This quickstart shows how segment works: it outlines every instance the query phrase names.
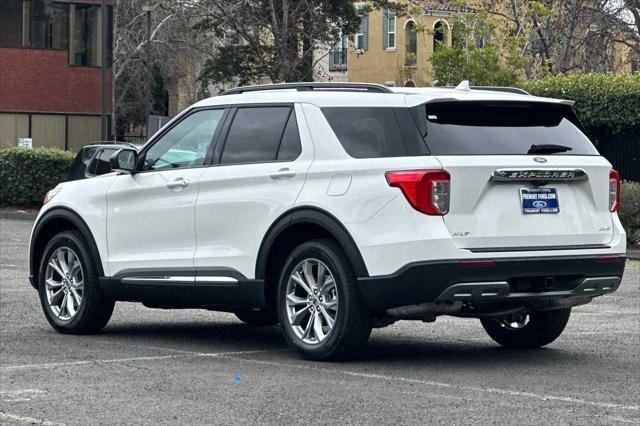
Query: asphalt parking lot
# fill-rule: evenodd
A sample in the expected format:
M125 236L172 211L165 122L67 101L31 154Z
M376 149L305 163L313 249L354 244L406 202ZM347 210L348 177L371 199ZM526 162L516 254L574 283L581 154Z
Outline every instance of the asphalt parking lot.
M442 317L436 323L402 322L373 331L365 360L331 364L302 361L288 350L278 327L254 328L243 325L230 314L195 310L173 311L153 310L133 303L119 303L104 333L92 336L71 336L54 333L43 317L36 293L27 283L28 240L32 222L0 219L0 424L216 423L221 424L280 423L416 424L420 423L487 424L640 424L640 262L629 263L621 289L588 305L575 308L564 335L545 349L519 353L500 348L486 336L478 320Z

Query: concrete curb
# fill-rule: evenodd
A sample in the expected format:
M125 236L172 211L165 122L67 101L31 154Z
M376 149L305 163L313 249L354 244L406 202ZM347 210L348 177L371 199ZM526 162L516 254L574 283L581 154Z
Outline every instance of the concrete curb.
M38 213L36 212L20 210L12 211L4 211L0 210L0 217L1 219L24 220L28 220L32 221L36 219Z
M640 260L640 250L628 250L627 253L627 258L630 259L636 260Z

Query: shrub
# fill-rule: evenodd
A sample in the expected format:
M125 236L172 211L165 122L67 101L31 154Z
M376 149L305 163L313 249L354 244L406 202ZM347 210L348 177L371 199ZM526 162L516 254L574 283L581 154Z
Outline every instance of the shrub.
M529 82L524 84L523 88L534 95L547 97L567 99L575 101L574 109L590 135L596 137L603 134L637 132L640 127L640 74L572 73L574 74L560 74Z
M640 182L626 181L622 183L621 192L621 203L618 212L621 221L627 233L627 239L630 245L640 245Z
M51 148L37 148L33 149L15 148L0 149L0 206L23 207L40 207L47 191L51 189L64 180L68 169L75 155L74 153Z

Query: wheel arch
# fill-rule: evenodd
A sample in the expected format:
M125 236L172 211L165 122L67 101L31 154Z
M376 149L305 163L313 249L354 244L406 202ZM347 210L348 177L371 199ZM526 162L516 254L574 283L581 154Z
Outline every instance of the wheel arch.
M302 242L319 238L331 238L338 242L345 252L353 267L357 277L365 277L369 276L364 260L355 242L345 227L341 224L339 220L329 213L321 209L313 207L301 207L289 211L280 216L272 225L265 235L259 249L256 263L255 278L265 281L265 299L269 305L275 302L275 289L280 268L290 251Z
M74 211L66 207L54 207L43 214L34 227L30 243L29 256L29 261L30 281L32 286L37 289L38 285L38 271L41 257L48 242L52 237L60 232L67 230L75 230L81 233L90 250L95 262L99 276L104 276L104 272L98 248L90 229L84 220Z

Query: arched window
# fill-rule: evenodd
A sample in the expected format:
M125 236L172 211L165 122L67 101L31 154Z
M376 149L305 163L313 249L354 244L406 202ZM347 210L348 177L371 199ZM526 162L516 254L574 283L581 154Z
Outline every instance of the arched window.
M434 36L433 47L434 51L441 46L445 46L446 42L446 38L447 26L444 21L437 21L434 26Z
M414 81L410 79L404 83L404 87L416 87L416 85Z
M417 62L417 35L415 25L415 23L411 21L408 21L405 27L405 38L406 42L405 61L405 66L409 66L411 67L416 66Z

